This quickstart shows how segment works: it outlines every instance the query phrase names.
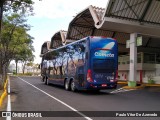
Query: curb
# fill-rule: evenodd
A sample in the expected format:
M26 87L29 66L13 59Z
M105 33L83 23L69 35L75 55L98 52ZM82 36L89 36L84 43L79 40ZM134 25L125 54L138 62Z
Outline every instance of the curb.
M140 86L133 87L125 86L122 88L126 89L141 89L147 87L160 87L160 84L143 84Z
M128 83L124 81L125 82L123 82L120 81L116 83L121 84L128 84Z
M126 89L140 89L146 87L160 87L160 84L152 84L144 83L140 86L133 87L125 86L122 88ZM120 81L116 83L121 84L126 84L127 86L128 82L124 81Z
M160 87L160 84L143 84L147 87Z
M122 87L125 89L136 89L134 90L138 89L141 89L145 87L145 85L141 85L141 86L132 87L126 86Z
M8 79L7 79L4 85L4 90L1 96L0 97L0 108L2 105L3 101L7 94L7 89Z

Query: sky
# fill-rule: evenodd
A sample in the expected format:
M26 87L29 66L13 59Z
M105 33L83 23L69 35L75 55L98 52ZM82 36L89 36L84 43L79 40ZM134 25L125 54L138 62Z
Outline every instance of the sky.
M68 30L68 26L69 24L77 13L79 13L89 6L90 5L105 8L108 0L40 0L42 1L36 0L32 0L36 3L33 6L35 15L28 18L28 24L30 24L32 26L30 31L28 32L33 38L34 36L34 41L33 45L35 49L34 56L35 54L35 58L34 63L39 63L41 62L41 58L39 57L41 49L42 44L46 41L50 41L52 36L57 32L60 30Z

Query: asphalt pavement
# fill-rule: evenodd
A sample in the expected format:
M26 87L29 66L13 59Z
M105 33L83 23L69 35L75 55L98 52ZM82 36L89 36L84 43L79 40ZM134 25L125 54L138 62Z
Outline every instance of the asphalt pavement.
M67 91L62 87L54 85L50 85L48 86L41 82L40 77L18 77L10 76L11 90L11 111L24 112L24 111L37 112L42 112L42 116L48 114L48 117L37 118L39 120L87 120L102 120L148 120L158 120L158 117L130 117L124 116L128 113L132 111L139 113L146 111L150 112L155 111L160 111L160 88L150 87L144 89L132 90L124 90L120 84L116 90L103 90L99 92L83 91L75 92ZM13 118L12 116L11 120L23 119L27 120L36 119L36 118ZM123 115L123 117L118 117L118 114ZM124 111L129 111L122 114L120 113ZM117 117L111 117L116 114L117 112ZM67 116L66 113L70 113L70 116ZM50 115L55 117L49 117Z

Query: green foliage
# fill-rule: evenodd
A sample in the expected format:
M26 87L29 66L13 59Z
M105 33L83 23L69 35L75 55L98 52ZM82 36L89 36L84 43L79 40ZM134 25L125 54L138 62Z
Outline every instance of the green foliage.
M155 81L151 79L149 79L148 82L150 84L155 84Z
M12 60L19 61L19 60L24 62L29 61L33 61L34 59L33 50L34 52L34 47L32 46L33 40L34 38L30 36L27 32L30 28L30 26L26 24L26 20L24 15L22 14L16 14L14 13L9 16L5 16L3 22L3 27L1 36L0 47L0 56L1 56L0 60L1 66L3 66L7 63L8 63Z
M16 70L13 70L13 75L17 74L16 73Z
M7 11L12 11L16 13L26 13L24 14L29 13L31 13L32 15L33 11L33 4L34 4L33 0L2 0L6 2L3 3L3 9L6 13L6 11L9 12Z
M33 15L33 4L34 4L33 0L0 0L0 57L0 75L2 75L2 80L0 80L0 84L3 83L4 78L5 80L7 68L11 60L15 59L16 61L20 59L21 60L25 60L29 58L29 60L33 60L34 58L33 54L31 53L34 51L34 47L32 45L33 41L33 37L30 36L27 32L30 28L30 26L26 24L26 16L31 15ZM3 15L4 13L8 15ZM3 23L2 21L3 19Z
M28 61L27 66L33 66L35 64L33 62L29 62Z
M32 45L33 41L33 37L32 37L27 33L29 26L25 24L26 20L25 20L23 15L13 14L10 16L6 16L4 20L4 24L3 27L1 40L0 45L0 49L2 49L8 54L7 56L8 60L16 59L17 57L19 60L19 55L24 61L26 58L26 57L28 58L33 55L32 52L34 49ZM32 59L33 61L33 58Z

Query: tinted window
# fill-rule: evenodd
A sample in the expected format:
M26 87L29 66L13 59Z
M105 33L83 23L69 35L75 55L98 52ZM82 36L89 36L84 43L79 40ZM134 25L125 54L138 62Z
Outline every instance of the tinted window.
M114 71L114 60L112 59L94 59L93 62L93 68L94 72L101 73L115 72Z

